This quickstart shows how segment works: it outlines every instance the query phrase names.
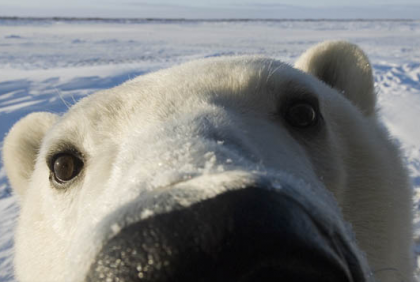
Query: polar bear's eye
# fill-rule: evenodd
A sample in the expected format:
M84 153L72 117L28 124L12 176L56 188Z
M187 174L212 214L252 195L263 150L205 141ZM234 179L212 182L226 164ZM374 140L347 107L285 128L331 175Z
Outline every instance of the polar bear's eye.
M53 176L55 181L61 184L71 180L78 175L81 170L83 166L83 162L77 157L69 153L62 153L57 155L53 158L53 162L51 167Z
M293 104L286 110L285 117L286 121L290 124L295 127L301 128L305 128L310 127L316 125L319 118L319 114L316 108L312 104L305 102L300 102Z

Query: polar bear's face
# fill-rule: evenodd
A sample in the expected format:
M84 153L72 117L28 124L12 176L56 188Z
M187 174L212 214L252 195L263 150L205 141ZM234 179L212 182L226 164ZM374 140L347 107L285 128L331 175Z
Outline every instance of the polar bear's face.
M278 281L286 278L295 281L368 281L371 277L368 263L378 266L391 261L397 268L400 258L387 258L385 246L370 244L372 236L390 226L385 209L372 207L372 202L387 197L387 203L403 201L405 196L390 196L371 186L392 182L405 187L406 177L395 149L377 124L370 65L362 52L353 45L339 42L321 45L305 54L297 63L298 70L275 60L254 57L218 58L198 61L139 77L113 89L94 94L82 100L61 117L45 113L32 114L18 123L6 138L4 152L6 169L12 185L21 198L22 208L16 239L16 274L21 281L172 281ZM399 240L405 236L383 234L390 245L407 247ZM384 164L384 154L394 162L392 166ZM397 216L410 218L403 207ZM351 228L344 221L351 221L357 240L357 245ZM384 182L381 174L393 174Z

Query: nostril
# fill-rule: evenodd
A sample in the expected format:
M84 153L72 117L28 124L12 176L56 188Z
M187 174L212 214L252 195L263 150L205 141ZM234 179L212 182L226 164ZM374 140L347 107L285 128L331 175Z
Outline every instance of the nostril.
M297 204L279 193L259 188L251 187L224 193L214 198L203 201L189 207L164 214L156 215L122 229L120 233L106 242L90 269L86 281L135 281L160 282L178 281L189 282L238 281L240 282L269 281L332 282L349 282L353 281L344 261L339 256L331 255L334 251L327 246L321 247L319 242L329 240L320 232L308 214Z

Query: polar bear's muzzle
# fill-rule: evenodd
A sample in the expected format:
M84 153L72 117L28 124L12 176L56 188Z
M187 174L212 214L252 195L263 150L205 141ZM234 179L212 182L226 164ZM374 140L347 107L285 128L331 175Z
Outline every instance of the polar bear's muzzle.
M242 282L267 281L312 281L335 282L366 281L357 257L341 234L313 217L309 209L285 194L272 190L253 186L241 189L225 192L213 198L198 202L188 207L152 216L124 228L115 236L105 243L90 268L86 281L131 281L164 282L174 281L193 282L237 281Z

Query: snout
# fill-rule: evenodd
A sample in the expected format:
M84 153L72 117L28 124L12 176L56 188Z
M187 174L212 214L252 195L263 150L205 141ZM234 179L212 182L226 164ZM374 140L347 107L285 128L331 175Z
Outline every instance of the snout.
M179 281L188 282L213 282L217 281L258 282L265 281L336 282L366 281L356 258L341 235L329 226L324 226L314 218L308 210L295 200L275 190L252 186L239 190L229 191L185 208L153 216L124 228L104 245L89 270L86 281L136 281L159 282Z

